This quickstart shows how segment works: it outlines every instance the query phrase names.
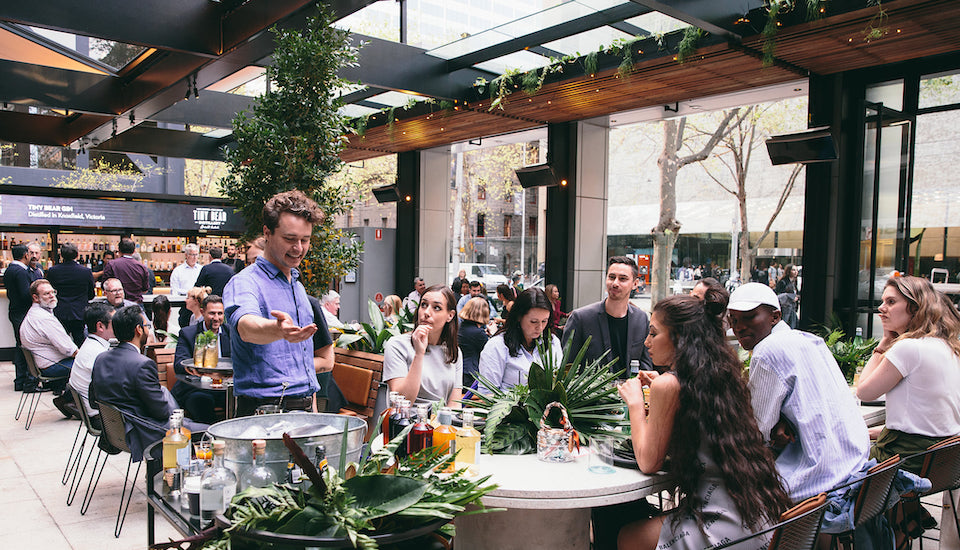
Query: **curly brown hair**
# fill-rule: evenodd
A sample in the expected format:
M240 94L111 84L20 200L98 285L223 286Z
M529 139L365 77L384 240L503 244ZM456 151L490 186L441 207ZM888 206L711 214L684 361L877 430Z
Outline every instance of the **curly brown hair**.
M262 215L264 224L269 231L275 231L278 225L281 214L285 212L304 219L311 224L320 223L323 219L323 214L317 203L298 190L293 190L276 194L267 201L263 208Z
M673 521L692 516L703 526L703 499L699 492L703 470L699 457L700 448L705 449L716 463L725 487L736 506L745 527L755 529L767 521L773 521L792 503L782 484L772 452L764 442L753 413L750 394L739 361L725 339L722 320L725 307L725 293L709 288L703 301L689 295L674 295L658 302L652 311L658 322L667 328L675 349L674 371L680 383L679 404L668 449L671 459L667 468L677 484L682 499Z

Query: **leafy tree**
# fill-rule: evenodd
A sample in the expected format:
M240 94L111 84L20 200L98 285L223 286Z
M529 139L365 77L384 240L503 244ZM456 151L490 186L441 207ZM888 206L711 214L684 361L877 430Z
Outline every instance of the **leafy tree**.
M654 248L652 271L652 304L667 296L670 277L670 263L681 225L676 218L676 181L678 171L685 166L706 159L714 148L728 131L729 125L736 112L726 112L717 126L698 150L682 155L687 117L663 121L663 146L657 161L660 179L660 211L658 224L652 229Z
M145 178L162 173L162 169L139 162L112 162L103 156L95 156L90 159L89 168L80 168L53 178L54 183L51 187L71 189L80 189L104 191L112 193L135 192L141 188Z
M345 83L337 75L339 68L356 63L358 51L348 43L349 32L332 27L332 16L322 9L317 16L311 17L303 31L274 28L276 48L266 76L272 87L254 105L252 113L240 112L234 120L234 133L238 147L224 151L230 173L220 181L225 196L232 200L247 222L246 238L260 234L262 226L262 207L269 198L277 193L294 189L301 190L318 203L325 214L324 221L315 225L310 250L301 267L302 282L312 294L324 291L332 281L357 265L363 245L335 227L335 217L350 208L351 202L342 188L329 182L328 178L343 167L339 155L345 144L346 123L338 111L342 104L337 92Z
M222 162L196 159L185 159L184 176L184 191L186 195L209 197L222 197L222 190L218 182L227 175L227 165Z

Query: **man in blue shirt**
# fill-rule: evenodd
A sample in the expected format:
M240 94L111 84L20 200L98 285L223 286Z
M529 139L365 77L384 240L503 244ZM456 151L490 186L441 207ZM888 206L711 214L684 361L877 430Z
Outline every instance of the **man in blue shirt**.
M226 321L230 334L238 417L253 414L260 405L281 404L285 410L313 410L313 396L319 388L313 359L314 353L312 337L317 331L312 308L297 269L309 248L313 225L321 221L322 214L317 204L300 191L288 191L274 196L265 203L263 212L265 248L262 256L230 280L224 290Z

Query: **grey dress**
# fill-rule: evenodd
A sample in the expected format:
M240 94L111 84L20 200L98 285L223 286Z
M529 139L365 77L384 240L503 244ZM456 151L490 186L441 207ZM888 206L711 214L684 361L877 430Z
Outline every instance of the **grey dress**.
M656 550L705 550L750 535L753 531L743 527L738 511L723 483L719 470L702 443L698 455L704 469L701 479L699 492L703 500L703 533L699 528L695 519L691 516L685 517L674 527L672 514L667 514L659 536ZM736 550L749 550L766 548L770 536L763 536L735 546Z

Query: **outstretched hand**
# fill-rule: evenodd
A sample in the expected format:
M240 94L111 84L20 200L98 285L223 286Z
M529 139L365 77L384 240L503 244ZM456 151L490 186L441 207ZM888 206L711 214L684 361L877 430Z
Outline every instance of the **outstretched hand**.
M281 334L283 339L292 343L298 343L310 339L318 331L316 323L312 323L301 328L295 324L289 314L278 310L274 310L270 312L272 316L276 318L277 327Z

